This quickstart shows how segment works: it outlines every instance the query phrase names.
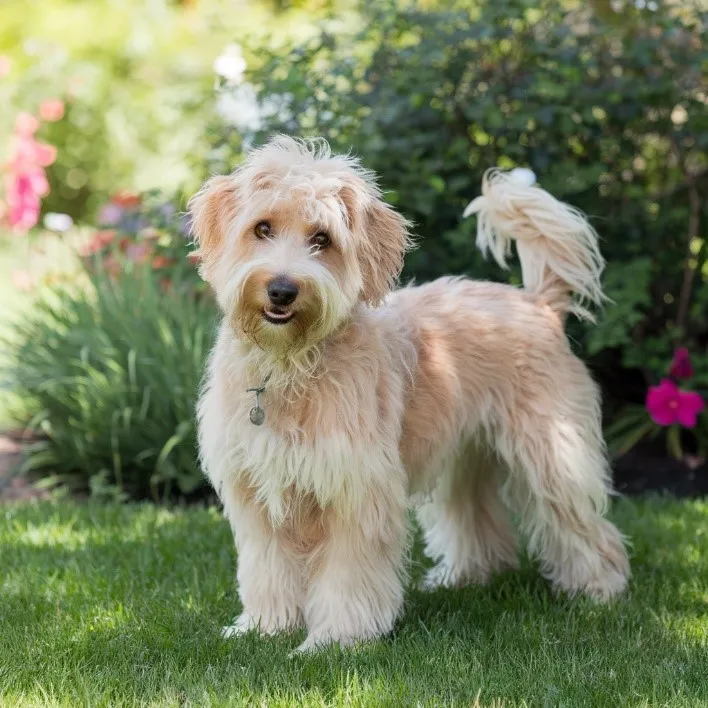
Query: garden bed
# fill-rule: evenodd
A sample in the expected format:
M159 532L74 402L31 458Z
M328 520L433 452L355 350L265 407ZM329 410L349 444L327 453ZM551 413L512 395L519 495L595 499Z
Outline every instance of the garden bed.
M705 462L691 466L683 462L659 453L651 445L640 445L613 463L614 486L621 495L636 496L654 492L668 494L676 498L688 498L708 496L708 466Z

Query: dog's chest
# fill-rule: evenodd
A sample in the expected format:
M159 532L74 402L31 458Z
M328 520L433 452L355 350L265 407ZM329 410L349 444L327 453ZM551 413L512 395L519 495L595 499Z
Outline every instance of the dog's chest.
M282 420L282 410L275 412L265 399L262 406L265 417L263 425L253 425L249 415L255 400L242 402L230 417L233 427L228 436L233 446L230 455L235 473L252 488L274 518L282 518L287 510L288 499L293 491L300 494L312 495L322 507L333 504L353 506L365 492L366 482L372 475L381 473L380 451L374 446L364 444L333 421L320 435L315 431L305 432L295 421Z

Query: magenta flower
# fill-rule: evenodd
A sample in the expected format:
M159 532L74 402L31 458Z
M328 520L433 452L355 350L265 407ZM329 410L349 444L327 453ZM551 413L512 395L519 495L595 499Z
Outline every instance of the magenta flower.
M695 427L698 414L702 412L705 406L703 398L696 392L680 390L674 381L667 379L662 379L659 385L650 387L646 399L646 408L653 421L662 426L668 426L678 423L684 427L689 428Z
M694 373L688 350L684 347L680 347L675 351L670 365L669 374L672 377L676 379L688 379L692 377Z

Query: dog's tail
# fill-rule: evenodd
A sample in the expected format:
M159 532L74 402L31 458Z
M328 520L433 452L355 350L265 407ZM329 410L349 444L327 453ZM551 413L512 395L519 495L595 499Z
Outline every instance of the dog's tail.
M464 211L465 218L474 213L478 214L477 245L483 253L490 252L501 266L506 267L512 239L516 242L522 269L524 289L542 298L555 310L562 313L572 312L581 318L594 320L587 304L601 304L604 299L600 279L604 263L598 244L598 235L580 211L558 200L535 184L535 175L530 170L521 168L507 172L492 168L485 173L482 185L482 195L473 200Z

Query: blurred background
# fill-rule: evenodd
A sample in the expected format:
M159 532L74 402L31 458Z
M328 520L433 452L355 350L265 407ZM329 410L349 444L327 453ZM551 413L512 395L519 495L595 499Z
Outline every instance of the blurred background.
M235 169L247 150L275 132L325 136L336 150L352 150L379 175L388 200L415 222L421 246L408 257L405 277L423 281L447 272L520 283L518 270L503 271L482 259L474 246L475 221L460 218L488 166L531 167L545 188L586 212L602 237L609 301L594 327L570 322L569 336L604 390L606 431L619 488L628 493L665 488L681 495L708 492L708 417L700 408L708 386L708 49L704 38L708 16L705 3L662 0L483 0L453 1L201 0L24 0L0 4L0 346L0 494L86 493L105 499L199 500L209 494L195 460L194 396L214 331L215 308L191 261L185 202L208 174Z

